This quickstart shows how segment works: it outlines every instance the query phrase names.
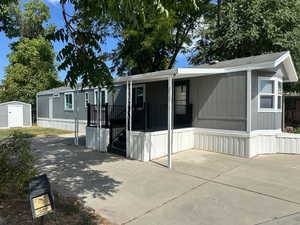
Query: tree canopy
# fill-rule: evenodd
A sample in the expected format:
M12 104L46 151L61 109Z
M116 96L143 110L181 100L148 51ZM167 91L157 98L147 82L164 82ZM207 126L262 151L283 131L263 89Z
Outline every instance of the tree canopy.
M9 13L10 7L10 6L15 4L16 2L17 4L17 0L1 0L0 5L0 32L3 31L7 31L11 25L12 21L11 14Z
M48 21L50 17L49 9L46 4L39 0L31 0L20 4L10 4L7 8L7 15L9 18L9 23L7 23L5 31L9 38L14 38L16 37L21 38L25 37L30 38L34 38L47 35L47 33L54 30L53 26L46 27L44 23Z
M213 59L220 60L257 55L265 53L275 52L287 50L291 51L297 67L298 71L300 71L300 13L300 2L293 0L230 0L219 1L220 5L216 11L217 17L209 18L205 21L209 24L209 28L199 34L202 38L198 42L190 61L195 64L207 62Z
M40 0L31 0L14 7L14 9L10 9L11 18L9 27L5 31L9 37L16 37L17 39L10 45L12 52L8 56L9 64L6 68L5 75L0 93L0 101L8 101L17 100L26 102L32 104L34 110L35 104L35 97L37 92L59 86L63 84L57 80L57 72L54 64L55 54L51 42L45 38L49 28L44 26L44 24L49 18L49 8Z
M73 86L80 77L83 81L83 85L106 86L111 84L111 75L105 63L105 59L111 59L113 63L112 69L116 71L118 75L133 74L155 71L156 70L172 68L179 52L183 50L190 44L193 37L193 32L199 22L200 18L206 13L209 4L209 0L178 0L174 1L168 0L155 1L143 0L131 0L119 1L115 0L105 1L93 0L89 1L71 0L69 1L61 1L66 27L57 31L53 38L57 40L66 41L67 45L59 54L59 58L62 62L60 69L69 69L66 78ZM117 47L112 54L107 54L101 50L101 46L108 36L118 38L119 42ZM66 2L70 2L73 4L75 13L70 16L65 10L64 6Z
M13 52L8 55L9 61L9 65L6 69L6 74L3 82L4 90L0 92L0 99L3 101L19 100L35 105L35 96L37 92L55 87L60 83L57 80L57 74L53 63L55 55L51 43L43 37L34 39L24 38L16 44Z

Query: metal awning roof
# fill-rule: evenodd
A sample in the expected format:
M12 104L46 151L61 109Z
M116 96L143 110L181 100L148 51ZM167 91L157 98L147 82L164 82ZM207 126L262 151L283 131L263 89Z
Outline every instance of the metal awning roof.
M127 81L140 82L147 82L161 80L167 80L170 75L174 75L174 79L205 76L219 74L251 70L275 69L281 64L283 65L287 74L287 79L284 81L290 82L294 82L298 81L298 77L289 51L285 52L274 53L255 56L241 58L219 62L212 64L205 64L197 66L186 68L179 68L159 71L148 73L129 76L125 76L119 77L114 79L115 84L123 83Z

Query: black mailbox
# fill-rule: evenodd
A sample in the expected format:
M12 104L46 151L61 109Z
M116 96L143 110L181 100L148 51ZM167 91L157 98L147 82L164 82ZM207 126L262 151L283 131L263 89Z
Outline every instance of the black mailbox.
M31 207L33 218L37 218L46 215L46 214L54 212L54 205L53 196L52 196L50 184L46 174L43 174L43 175L32 178L29 183L29 195Z

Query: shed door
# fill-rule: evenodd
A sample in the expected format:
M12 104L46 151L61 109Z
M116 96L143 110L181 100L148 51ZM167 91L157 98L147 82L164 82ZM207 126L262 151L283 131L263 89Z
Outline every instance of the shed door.
M23 125L23 106L21 105L8 105L8 127L22 127Z

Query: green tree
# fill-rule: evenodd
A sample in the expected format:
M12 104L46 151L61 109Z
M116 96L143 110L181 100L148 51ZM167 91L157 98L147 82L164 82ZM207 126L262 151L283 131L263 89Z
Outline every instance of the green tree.
M69 20L64 8L65 1L61 1L63 12L66 24L66 28L58 31L54 36L55 40L67 41L68 43L64 49L59 53L59 58L62 62L60 69L68 69L67 80L72 86L80 76L83 81L84 85L104 85L111 84L111 77L104 61L108 58L113 60L113 68L120 75L141 73L164 69L172 68L179 52L185 50L185 47L189 45L193 36L193 31L198 24L201 17L206 13L209 6L209 0L163 0L159 1L139 0L127 0L123 1L113 0L108 1L104 0L93 0L89 1L77 0L71 0L70 2L74 5L75 13ZM107 36L117 37L120 40L118 46L113 53L108 55L101 51L100 47ZM84 65L84 67L78 65Z
M224 0L215 5L217 8L215 18L208 17L209 28L199 34L202 38L198 42L191 60L192 63L197 64L210 61L214 59L218 60L231 59L239 57L243 57L287 50L291 51L297 67L298 71L300 71L300 13L300 1L290 0L234 0L228 1Z
M3 81L3 89L0 93L0 101L8 101L17 100L29 103L35 106L35 97L37 92L62 85L57 79L57 74L54 65L54 60L55 54L52 46L50 42L44 38L42 37L33 39L25 38L21 39L14 47L14 50L8 56L9 60L9 64L6 69L5 79Z
M1 0L0 5L0 32L3 31L7 32L10 28L12 23L12 17L11 19L10 9L14 6L15 6L18 1L16 0Z
M52 25L45 27L44 23L49 20L50 16L49 7L48 9L47 5L40 0L32 0L16 5L15 4L11 4L8 10L8 15L10 22L6 29L6 33L9 38L14 38L16 37L21 38L25 37L30 38L34 38L42 36L46 36L50 32L54 30L54 28Z
M58 81L56 69L54 65L55 54L51 42L44 37L50 32L49 27L45 27L44 24L49 18L49 8L40 0L31 0L14 7L10 7L9 11L10 23L8 29L5 30L9 38L19 38L10 45L12 52L8 55L9 63L6 69L4 79L2 83L2 89L0 92L0 101L8 101L17 100L26 102L32 104L34 112L35 108L35 97L37 92L62 85L62 83Z
M186 48L191 45L193 37L193 32L200 22L201 17L208 11L209 1L186 1L179 0L175 1L164 1L164 8L163 12L157 4L154 8L152 2L147 2L141 5L134 5L130 14L117 20L115 28L119 33L121 40L116 50L113 55L114 68L117 68L119 75L126 73L135 74L149 72L166 69L171 69L176 61L177 54L182 51L186 51ZM133 21L131 17L137 18Z

